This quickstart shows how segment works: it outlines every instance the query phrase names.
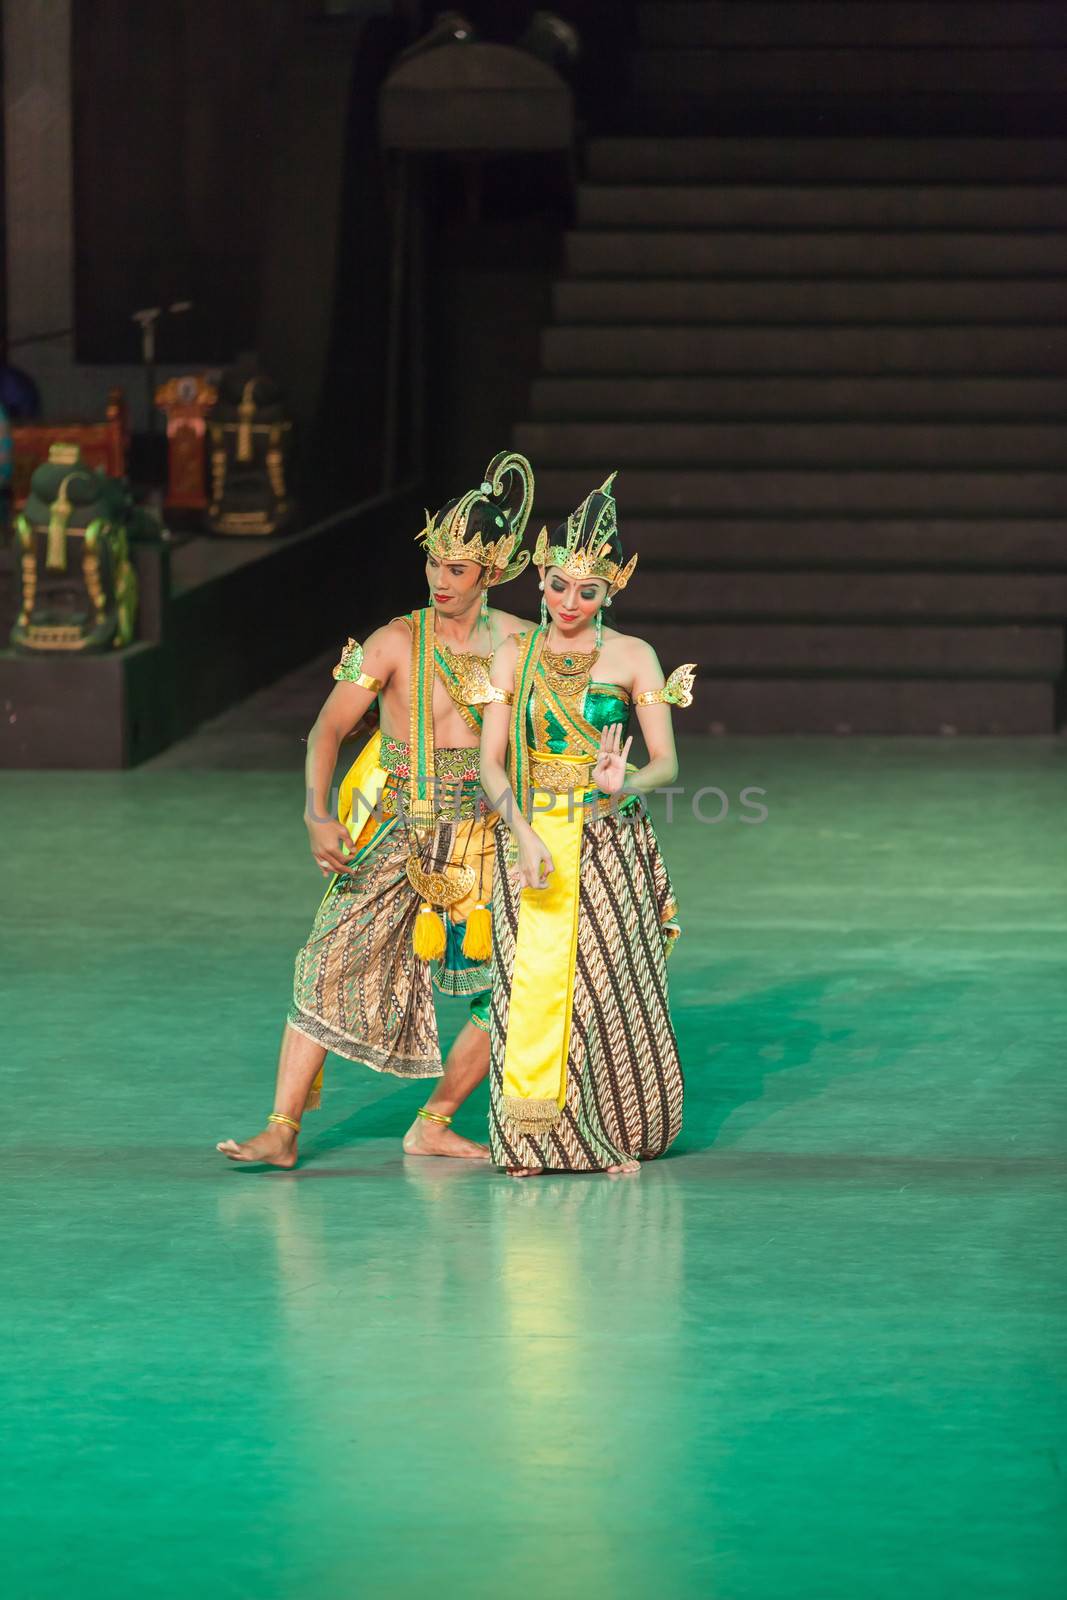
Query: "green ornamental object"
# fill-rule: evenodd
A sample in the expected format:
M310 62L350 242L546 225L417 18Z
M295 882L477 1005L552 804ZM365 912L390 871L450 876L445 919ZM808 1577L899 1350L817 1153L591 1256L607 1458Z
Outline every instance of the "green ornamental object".
M129 555L129 538L139 518L126 484L84 464L76 445L53 444L48 459L34 471L26 504L14 520L19 555L20 605L10 642L18 653L93 653L126 646L134 639L137 610L137 580Z

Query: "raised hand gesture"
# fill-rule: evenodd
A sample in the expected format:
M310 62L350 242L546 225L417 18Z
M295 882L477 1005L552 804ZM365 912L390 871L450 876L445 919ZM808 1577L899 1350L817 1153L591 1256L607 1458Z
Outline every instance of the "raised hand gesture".
M602 733L599 751L591 776L591 782L604 794L616 794L622 789L626 775L627 758L632 742L632 736L627 739L620 749L623 727L617 723L606 727Z

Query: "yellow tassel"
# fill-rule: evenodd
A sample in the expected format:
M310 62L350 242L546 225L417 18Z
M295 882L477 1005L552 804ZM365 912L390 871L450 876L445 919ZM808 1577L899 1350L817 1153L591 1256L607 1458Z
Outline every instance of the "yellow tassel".
M488 960L492 954L492 920L490 912L485 904L477 904L468 916L462 947L463 954L471 960L480 961Z
M414 953L417 958L427 961L438 959L444 956L446 947L446 934L443 919L430 904L424 902L417 915L413 929L412 940Z

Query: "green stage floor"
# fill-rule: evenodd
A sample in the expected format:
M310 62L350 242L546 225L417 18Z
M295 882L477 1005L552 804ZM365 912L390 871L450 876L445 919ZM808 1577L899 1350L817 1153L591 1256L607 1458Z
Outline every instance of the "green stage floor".
M683 820L662 831L686 927L671 973L688 1086L686 1131L671 1157L626 1180L555 1177L517 1185L489 1169L402 1159L398 1143L421 1093L331 1059L324 1112L308 1119L304 1165L292 1175L228 1167L212 1147L263 1123L291 969L321 886L303 843L297 751L242 772L240 748L218 736L127 775L6 775L0 782L6 860L1 977L9 1142L3 1166L5 1278L3 1569L12 1600L208 1595L214 1600L344 1600L354 1596L706 1597L716 1600L1051 1600L1067 1587L1065 1496L1064 1041L1067 1036L1064 745L1051 742L734 741L683 745L684 780L721 786L735 804L717 827ZM767 789L768 822L742 825L735 806L745 784ZM460 1116L463 1132L483 1128L485 1096Z

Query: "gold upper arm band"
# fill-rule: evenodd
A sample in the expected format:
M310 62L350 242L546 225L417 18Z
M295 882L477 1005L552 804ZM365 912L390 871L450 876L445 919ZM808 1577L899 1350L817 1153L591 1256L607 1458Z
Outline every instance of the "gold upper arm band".
M382 680L362 671L363 655L362 646L354 639L350 637L343 649L340 659L332 671L333 678L337 681L346 681L375 693L379 693L383 686Z
M645 691L634 696L634 705L668 704L684 708L692 705L696 663L681 665L671 673L662 689Z
M485 703L498 703L509 706L513 704L513 692L501 689L491 683L486 686L485 693Z

